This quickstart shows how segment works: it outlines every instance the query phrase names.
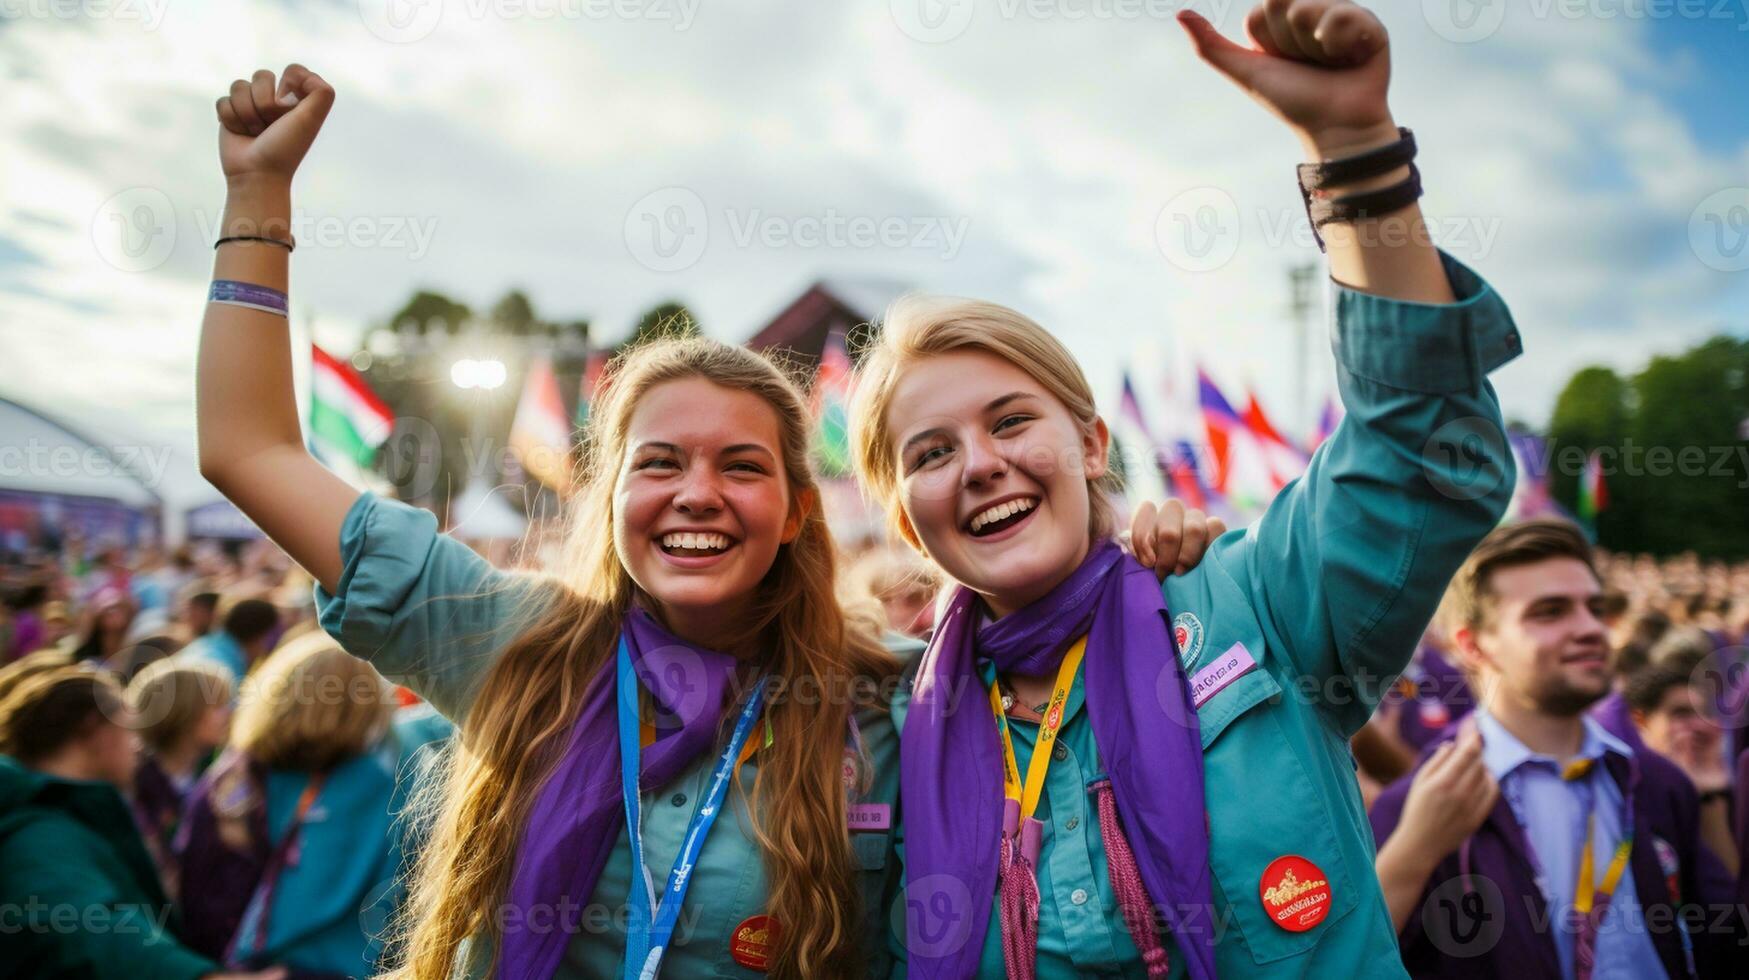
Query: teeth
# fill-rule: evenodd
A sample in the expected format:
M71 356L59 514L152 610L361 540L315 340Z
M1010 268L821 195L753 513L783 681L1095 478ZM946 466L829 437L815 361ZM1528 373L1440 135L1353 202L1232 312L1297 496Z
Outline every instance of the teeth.
M1032 509L1036 504L1036 500L1029 498L1023 498L994 506L975 516L970 523L970 530L974 532L989 524Z
M660 542L662 547L672 549L695 550L726 550L730 543L727 536L715 533L679 532L664 535Z

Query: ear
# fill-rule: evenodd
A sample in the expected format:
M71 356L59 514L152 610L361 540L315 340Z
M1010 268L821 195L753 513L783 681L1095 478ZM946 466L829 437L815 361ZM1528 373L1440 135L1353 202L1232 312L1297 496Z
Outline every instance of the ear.
M922 555L923 551L920 539L908 516L900 509L897 520L898 530L901 538L914 550Z
M1631 721L1636 729L1642 729L1646 726L1647 717L1646 713L1638 709L1630 709L1629 713Z
M1109 469L1109 458L1111 439L1109 428L1102 417L1096 415L1090 428L1083 436L1083 448L1086 455L1085 471L1088 480L1095 480L1105 476Z
M1492 664L1487 655L1480 646L1478 640L1478 630L1468 625L1461 625L1450 632L1450 650L1457 655L1462 668L1471 675L1479 675L1483 670L1492 669Z
M807 518L819 501L817 491L808 489L797 494L791 508L791 513L784 526L781 538L781 544L790 544L798 536Z

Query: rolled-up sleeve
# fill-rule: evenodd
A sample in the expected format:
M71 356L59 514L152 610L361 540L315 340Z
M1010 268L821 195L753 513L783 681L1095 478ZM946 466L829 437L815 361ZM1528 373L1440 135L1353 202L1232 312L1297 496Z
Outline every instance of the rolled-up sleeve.
M552 586L532 576L498 570L457 539L438 532L436 518L429 512L366 492L350 508L341 527L342 572L333 594L316 584L315 597L321 626L351 654L370 661L386 677L415 691L450 719L460 721L496 655L544 609Z
M1313 457L1304 476L1284 490L1245 537L1244 567L1255 607L1313 690L1336 692L1324 704L1345 734L1363 725L1385 685L1403 669L1453 574L1477 542L1500 521L1511 495L1516 473L1497 397L1486 375L1522 351L1522 340L1507 306L1487 283L1457 260L1441 255L1457 301L1445 305L1405 302L1336 286L1332 335L1338 385L1347 415ZM1322 683L1333 676L1346 676L1342 685Z

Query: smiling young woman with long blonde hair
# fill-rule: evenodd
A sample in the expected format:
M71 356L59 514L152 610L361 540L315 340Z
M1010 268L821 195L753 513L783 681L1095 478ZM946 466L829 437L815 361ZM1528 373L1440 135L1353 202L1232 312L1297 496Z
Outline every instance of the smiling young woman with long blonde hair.
M1347 742L1410 656L1448 577L1505 510L1514 472L1488 371L1517 354L1520 339L1505 305L1478 276L1430 246L1420 215L1413 140L1395 125L1385 98L1390 67L1384 25L1349 0L1268 0L1249 13L1250 50L1230 42L1197 14L1179 14L1200 56L1285 120L1314 162L1300 176L1336 282L1333 340L1346 419L1251 529L1221 536L1198 568L1161 586L1112 544L1113 517L1103 505L1109 438L1084 372L1061 342L1025 315L987 302L943 300L895 306L866 357L851 420L857 472L903 536L960 586L941 611L908 702L898 705L902 750L908 970L911 977L1166 976L1404 977L1372 861L1373 849ZM990 693L986 710L965 710L965 686Z

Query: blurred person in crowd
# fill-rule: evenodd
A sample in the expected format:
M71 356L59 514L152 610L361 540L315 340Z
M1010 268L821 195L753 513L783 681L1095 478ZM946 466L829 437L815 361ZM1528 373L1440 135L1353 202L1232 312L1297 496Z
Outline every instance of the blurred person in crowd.
M1678 655L1646 667L1626 680L1624 694L1635 726L1647 747L1673 761L1693 783L1701 806L1701 838L1733 876L1740 867L1732 826L1732 767L1707 686L1695 677L1706 655L1699 657Z
M882 548L868 551L856 559L846 571L841 592L845 604L870 603L880 608L884 627L915 639L926 639L934 626L934 601L940 586L939 575L913 551Z
M228 736L234 690L229 673L214 663L173 659L150 664L127 684L126 697L144 746L133 782L132 802L134 814L166 889L173 899L178 895L178 875L172 847L186 799L198 776Z
M80 636L74 647L75 658L102 665L125 648L128 632L137 611L126 588L109 586L98 590L90 598L84 615Z
M216 963L183 944L180 924L121 793L133 778L138 747L121 689L107 676L79 665L43 668L23 663L0 670L0 907L7 911L6 928L0 930L0 962L20 976L74 980L184 980L220 976ZM258 976L283 976L278 970Z
M1742 949L1709 925L1693 931L1677 917L1685 905L1730 902L1730 878L1701 844L1699 796L1685 775L1663 756L1625 744L1586 712L1612 689L1600 582L1591 563L1591 548L1577 527L1562 521L1535 520L1496 529L1483 540L1453 578L1443 609L1453 651L1476 682L1482 698L1477 710L1445 738L1412 774L1385 790L1370 812L1379 848L1376 865L1406 966L1417 977L1525 976L1552 977L1694 977L1741 969ZM1473 935L1485 925L1498 940L1453 954L1453 936ZM1461 926L1449 920L1453 908L1469 918Z
M74 623L66 602L62 600L51 600L44 604L42 612L43 630L43 638L37 649L61 647L74 633ZM29 653L35 651L28 650L22 652Z
M96 560L87 571L78 576L81 586L79 595L95 603L99 594L106 590L118 590L131 596L133 574L126 557L125 549L118 545L108 545L100 551Z
M228 672L234 684L239 684L253 666L272 649L280 634L279 613L272 603L258 598L232 600L223 613L221 627L191 642L178 653L179 658L213 661Z
M177 619L181 629L182 639L186 644L205 636L213 630L217 623L217 607L221 596L208 579L197 579L184 587L179 602Z
M246 681L227 750L193 789L176 845L185 885L182 900L192 946L232 965L281 962L301 972L371 977L378 971L383 936L368 933L360 917L401 870L402 829L395 824L410 782L399 778L431 733L412 716L398 720L392 690L368 663L349 656L327 634L310 633L285 645Z
M0 659L0 664L16 659L43 646L52 645L44 618L44 608L49 602L49 589L41 583L31 583L20 588L8 598L6 605L9 615L10 628L8 632L4 657Z

